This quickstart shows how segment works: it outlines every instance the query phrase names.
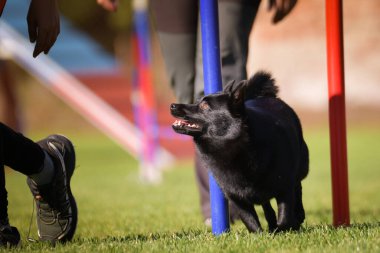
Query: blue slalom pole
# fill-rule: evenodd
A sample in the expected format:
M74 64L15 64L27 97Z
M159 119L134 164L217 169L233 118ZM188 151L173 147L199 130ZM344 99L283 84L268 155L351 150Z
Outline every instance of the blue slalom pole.
M221 68L220 57L219 35L218 12L218 5L217 0L201 0L200 3L201 28L202 34L202 48L203 58L204 80L204 87L205 95L211 94L222 90ZM211 172L209 172L209 179L212 225L212 231L214 235L219 235L229 230L229 219L228 202L213 176Z

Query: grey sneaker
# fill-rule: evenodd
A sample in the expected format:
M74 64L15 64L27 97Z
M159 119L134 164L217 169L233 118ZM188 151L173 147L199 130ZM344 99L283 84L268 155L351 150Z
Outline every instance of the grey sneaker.
M20 243L20 236L19 232L16 227L10 226L9 223L8 219L4 220L0 220L0 248L5 247L5 248L10 247L15 247L19 245Z
M76 229L78 212L75 200L70 188L70 180L73 174L75 166L75 153L74 148L70 140L63 136L59 135L52 135L36 143L50 155L54 164L55 174L51 183L46 185L41 185L37 186L35 182L30 178L27 179L27 183L35 199L37 208L37 215L38 236L41 241L49 241L55 243L56 241L65 242L71 240Z

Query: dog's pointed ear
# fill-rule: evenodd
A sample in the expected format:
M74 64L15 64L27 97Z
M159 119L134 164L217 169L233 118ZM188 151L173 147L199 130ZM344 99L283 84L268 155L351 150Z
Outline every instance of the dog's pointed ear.
M230 93L231 93L233 88L236 81L234 80L230 80L232 81L229 81L226 85L223 90L225 91L223 92Z
M239 86L232 90L231 94L232 100L233 98L234 103L243 103L244 101L246 87L243 82L240 83L243 85L239 85Z
M246 81L240 81L239 83L232 85L230 93L230 98L231 104L236 112L240 112L244 107L245 94L246 90Z

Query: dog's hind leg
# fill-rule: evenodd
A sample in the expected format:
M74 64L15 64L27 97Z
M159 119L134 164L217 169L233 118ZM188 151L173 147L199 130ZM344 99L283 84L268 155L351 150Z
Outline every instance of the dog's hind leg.
M237 208L238 213L241 219L247 228L250 232L262 232L262 229L259 221L258 216L254 208L253 204L248 203L241 200L236 201L232 199L231 200L235 205Z
M299 225L296 221L294 215L294 196L294 189L292 189L275 198L276 199L278 207L278 219L277 223L278 227L278 231L286 231L291 229L295 230L299 230Z
M267 220L268 226L270 232L274 232L277 228L277 221L276 214L270 203L270 201L266 201L262 206L266 220Z
M294 209L295 218L299 226L302 224L305 218L305 212L303 207L302 198L302 186L300 181L296 186L295 189L295 211Z

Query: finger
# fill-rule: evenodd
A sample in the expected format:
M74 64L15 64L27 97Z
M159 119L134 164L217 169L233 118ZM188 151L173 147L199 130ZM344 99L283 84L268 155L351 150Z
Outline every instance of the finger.
M43 54L48 54L50 50L53 46L55 43L57 39L57 35L56 34L52 34L51 37L50 35L47 41L46 46L43 51L45 53Z
M116 11L116 7L117 7L115 2L108 0L97 0L97 3L103 7L105 9L109 11Z
M58 26L58 29L52 33L51 34L49 41L48 49L45 53L47 54L52 46L54 45L57 40L58 37L60 33L60 26Z
M284 16L285 6L287 1L285 0L281 0L279 4L278 2L277 8L275 14L273 18L273 23L276 23L280 21Z
M33 57L36 58L42 51L41 47L38 42L37 42L34 49L33 53Z
M50 32L46 32L46 36L45 43L43 46L43 52L46 54L48 54L50 50L53 46L57 40L58 37L60 33L60 23L58 19L58 25L57 25L51 30L48 31Z
M34 14L33 9L32 1L29 7L26 19L27 21L28 33L30 42L33 43L36 41L37 33L37 24L33 14Z
M286 1L284 0L278 7L276 12L272 20L273 23L277 23L279 22L290 13L296 4L297 2L297 0L288 0Z
M115 11L118 9L119 4L119 0L111 0L113 4Z
M275 25L276 24L281 21L284 17L285 16L283 12L279 11L277 11L273 17L272 21Z
M35 48L33 54L34 59L36 57L47 48L48 48L47 44L48 40L48 33L45 31L39 30L38 33Z
M275 8L276 4L276 0L268 0L268 11L273 10L271 9Z
M29 19L27 21L28 25L28 29L29 39L31 43L34 43L36 41L37 35L37 30L36 23L33 21Z
M273 17L272 22L276 24L277 23L282 20L284 16L285 16L284 11L282 8L278 7Z
M297 0L290 0L288 3L288 9L287 7L288 11L287 13L291 12L297 3Z

